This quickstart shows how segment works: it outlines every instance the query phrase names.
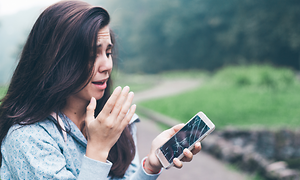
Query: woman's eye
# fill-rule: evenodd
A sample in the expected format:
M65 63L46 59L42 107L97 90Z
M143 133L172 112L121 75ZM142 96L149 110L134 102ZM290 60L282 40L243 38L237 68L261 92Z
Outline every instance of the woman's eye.
M112 53L106 53L107 58L108 57L112 55Z

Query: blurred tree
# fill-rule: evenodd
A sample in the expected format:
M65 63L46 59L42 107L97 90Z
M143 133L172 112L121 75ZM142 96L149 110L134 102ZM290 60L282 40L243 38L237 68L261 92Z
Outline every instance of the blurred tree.
M236 35L241 39L232 50L236 49L240 56L243 56L251 61L270 62L276 65L280 65L292 67L296 69L300 69L299 60L300 56L299 52L300 48L300 27L299 23L300 11L300 2L295 0L288 0L284 1L278 0L266 0L262 1L243 1L243 3L238 3L238 16L235 16L235 23L230 26L232 26L231 31L237 29Z
M129 72L140 72L153 73L165 70L176 69L188 69L192 68L213 70L227 64L268 63L300 69L299 60L300 62L300 26L299 22L300 12L300 1L296 0L264 0L260 1L242 0L192 0L188 1L180 0L165 1L153 0L143 0L139 1L129 0L126 1L116 0L98 2L108 9L112 16L113 22L113 28L118 36L120 47L120 67Z

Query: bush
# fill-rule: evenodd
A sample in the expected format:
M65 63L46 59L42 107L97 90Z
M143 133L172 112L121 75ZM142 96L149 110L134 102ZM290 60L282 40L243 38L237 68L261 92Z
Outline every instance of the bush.
M276 68L271 66L265 65L253 65L249 66L242 66L234 67L236 66L226 67L221 69L215 74L214 79L214 84L223 86L224 85L240 87L244 87L251 88L249 87L277 90L282 90L287 89L299 84L296 78L295 74L291 69L283 68Z

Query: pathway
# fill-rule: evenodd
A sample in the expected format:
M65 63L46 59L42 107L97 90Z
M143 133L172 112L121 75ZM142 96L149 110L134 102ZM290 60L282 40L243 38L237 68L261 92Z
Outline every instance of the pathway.
M248 176L241 172L233 171L235 170L230 169L228 165L218 160L205 152L202 151L196 155L190 163L185 163L181 169L172 168L168 170L164 170L158 179L161 180L188 180L193 179L198 180L246 180ZM176 80L161 82L157 87L141 92L135 93L135 103L137 103L144 100L161 97L174 94L193 89L200 85L200 81L196 80L188 80L180 79ZM138 144L139 154L141 158L146 156L150 150L152 140L162 131L154 122L154 121L145 117L141 117L141 122L137 124L138 128Z

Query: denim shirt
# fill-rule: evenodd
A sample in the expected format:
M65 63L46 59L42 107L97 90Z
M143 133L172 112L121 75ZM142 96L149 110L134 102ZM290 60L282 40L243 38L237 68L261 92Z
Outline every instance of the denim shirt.
M139 159L137 150L134 158L127 170L123 178L112 178L108 176L112 163L108 161L105 163L91 159L85 156L87 141L76 125L67 117L60 114L60 116L68 133L66 139L64 139L62 131L57 128L57 122L51 115L43 121L24 126L16 125L12 126L2 143L1 149L2 155L1 180L14 179L57 179L61 180L66 179L87 179L91 180L118 179L143 180L152 180L157 178L160 174L147 174L143 168ZM136 114L131 121L131 132L136 145L136 124L139 120Z

